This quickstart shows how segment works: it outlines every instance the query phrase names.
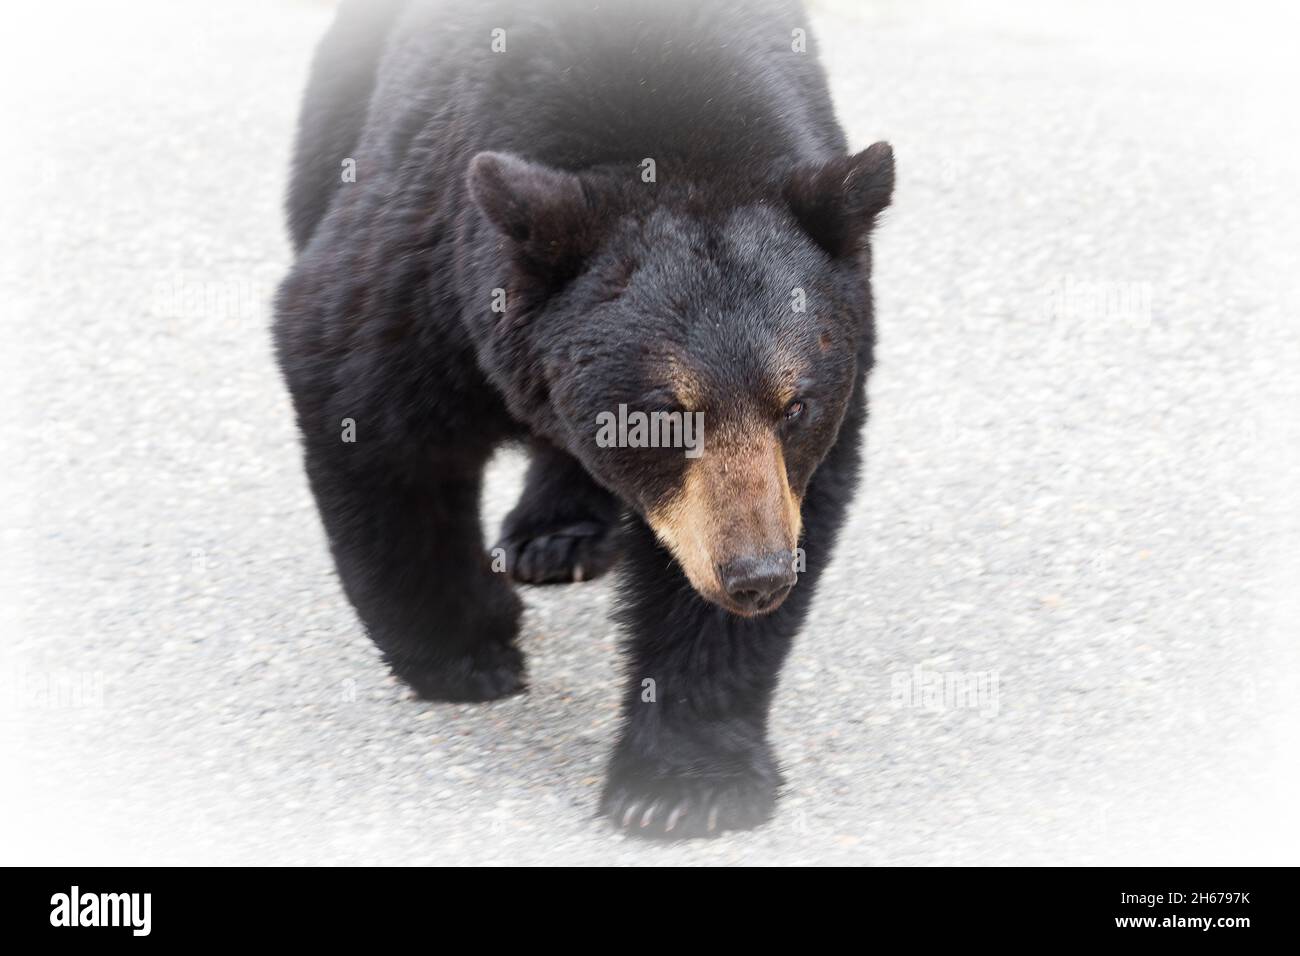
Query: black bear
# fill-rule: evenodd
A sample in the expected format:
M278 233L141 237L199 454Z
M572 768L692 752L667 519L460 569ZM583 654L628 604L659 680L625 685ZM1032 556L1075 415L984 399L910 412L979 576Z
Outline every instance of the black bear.
M756 826L770 817L782 777L766 736L769 703L856 484L873 342L869 233L893 192L893 153L883 142L849 155L803 9L793 0L606 2L583 0L363 0L344 4L317 54L302 111L287 207L297 259L277 295L274 342L301 429L307 473L346 593L393 672L425 699L484 701L523 690L525 665L516 644L521 606L512 583L585 581L617 565L627 668L624 726L611 758L600 809L621 829L644 836L682 838ZM531 454L524 495L506 519L495 565L479 524L481 473L496 447L525 441Z

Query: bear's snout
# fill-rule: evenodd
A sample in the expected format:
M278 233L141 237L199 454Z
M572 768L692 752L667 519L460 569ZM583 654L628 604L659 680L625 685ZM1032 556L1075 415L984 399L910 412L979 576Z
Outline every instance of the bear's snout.
M772 611L781 604L797 581L797 576L793 567L793 553L789 551L778 551L734 560L719 568L719 578L731 603L738 612L747 616Z
M794 555L801 528L800 502L789 486L781 445L771 433L757 433L743 443L716 443L699 459L691 461L679 491L647 515L651 527L674 556L697 593L739 616L750 617L777 609L796 582Z

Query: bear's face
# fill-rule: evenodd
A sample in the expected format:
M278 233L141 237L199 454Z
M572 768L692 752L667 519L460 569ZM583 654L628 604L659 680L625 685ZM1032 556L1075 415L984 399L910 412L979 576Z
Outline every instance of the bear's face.
M471 185L478 204L506 237L515 268L506 316L498 325L497 355L507 355L517 392L531 395L542 431L577 457L596 479L636 509L674 556L697 592L733 613L749 616L774 610L794 585L803 495L817 466L833 444L856 385L870 307L865 265L867 232L892 189L892 157L881 143L862 154L787 175L770 190L718 208L658 201L641 208L583 178L497 154L481 154L472 166Z

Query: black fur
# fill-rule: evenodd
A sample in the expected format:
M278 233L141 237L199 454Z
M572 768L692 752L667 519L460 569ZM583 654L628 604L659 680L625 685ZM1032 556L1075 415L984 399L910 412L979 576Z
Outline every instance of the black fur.
M855 488L873 339L868 235L893 186L892 157L884 144L849 157L810 38L806 54L791 51L792 31L809 25L797 2L660 0L626 6L562 0L356 3L344 5L315 62L302 116L288 208L298 257L278 296L274 339L302 432L306 468L346 592L395 673L428 699L485 701L523 688L523 661L514 644L521 605L508 578L537 583L590 578L610 568L621 549L621 618L628 637L626 724L612 759L601 808L621 827L648 836L695 836L756 825L770 816L781 777L765 736L770 697ZM699 595L645 522L648 510L680 490L687 463L680 449L609 449L596 445L596 414L618 407L672 408L680 399L664 370L687 367L709 429L765 428L780 436L789 487L801 495L806 571L783 605L764 617L738 617ZM478 517L481 471L497 445L526 438L534 451L526 491L502 531L505 573L494 573ZM796 368L806 411L797 424L782 421L776 381ZM339 182L344 158L357 160L358 182ZM807 291L806 313L789 307L794 287ZM657 182L643 182L641 161L655 159ZM505 29L506 52L491 50L492 29ZM356 442L342 441L343 419L355 421ZM506 312L492 311L495 289L505 289ZM642 701L645 679L655 681L655 702Z

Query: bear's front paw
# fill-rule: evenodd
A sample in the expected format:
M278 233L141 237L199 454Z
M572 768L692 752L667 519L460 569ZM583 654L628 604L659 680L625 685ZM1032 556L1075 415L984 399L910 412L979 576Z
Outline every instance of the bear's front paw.
M434 662L390 662L395 675L411 687L418 697L428 700L451 702L483 702L512 695L526 690L523 654L512 644L485 642L471 652Z
M613 531L608 524L594 520L581 520L549 528L509 531L495 547L504 553L505 569L516 582L531 584L542 584L580 582L593 579L608 572L618 557Z
M726 831L751 829L769 821L774 811L779 781L764 773L753 772L730 775L696 775L642 776L632 772L614 772L607 783L601 800L601 812L626 834L651 839L671 840L716 837Z

